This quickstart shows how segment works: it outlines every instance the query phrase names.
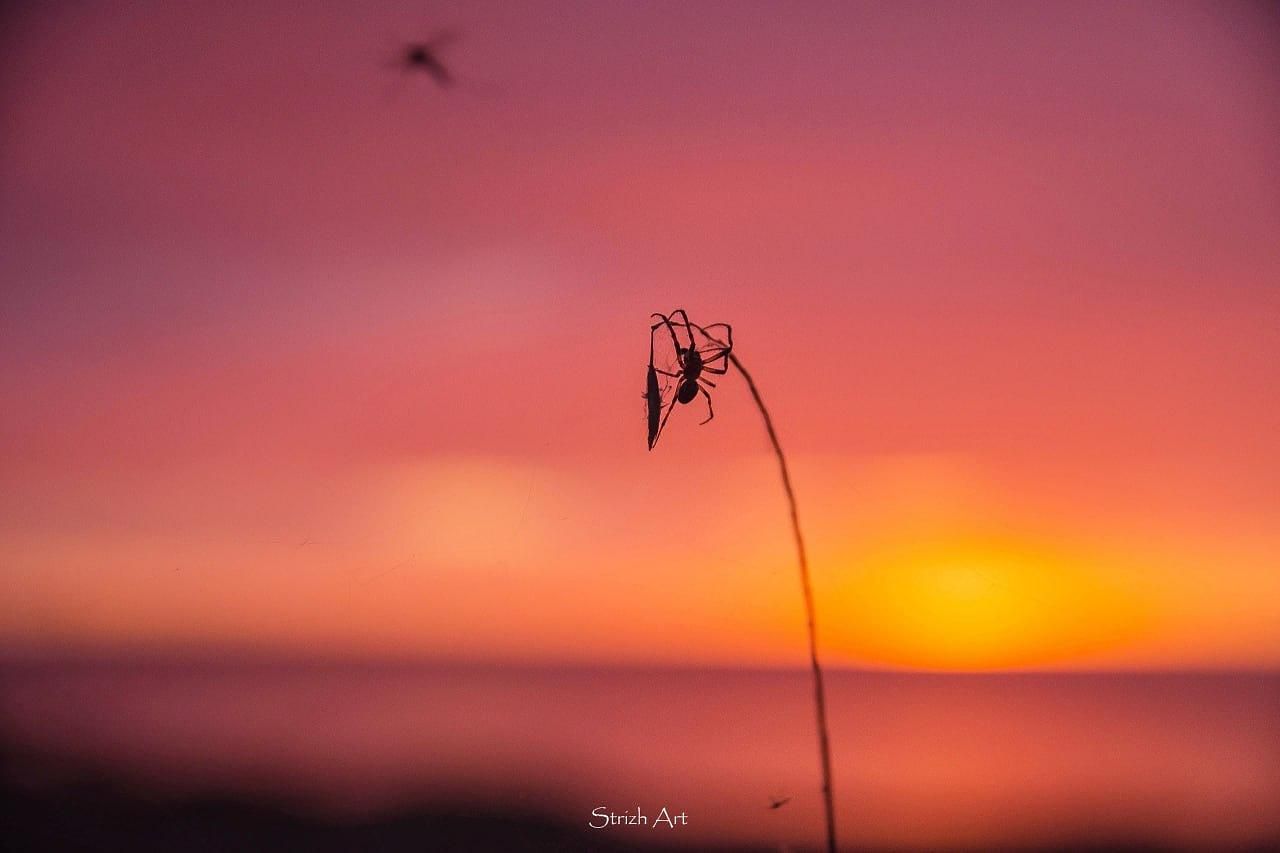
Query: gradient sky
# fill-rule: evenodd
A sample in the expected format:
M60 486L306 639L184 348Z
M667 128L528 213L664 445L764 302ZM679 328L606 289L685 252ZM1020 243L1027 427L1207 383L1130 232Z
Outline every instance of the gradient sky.
M803 661L804 625L782 494L758 417L739 379L721 383L712 424L678 410L654 453L645 451L641 395L649 312L685 306L699 323L732 322L740 357L760 382L790 455L812 558L823 644L834 663L948 668L1280 666L1280 18L1264 4L514 4L332 4L305 16L291 3L70 3L10 14L0 63L0 580L0 639L12 648L200 647L485 659L779 663ZM463 34L445 53L461 83L449 93L392 68L399 44L448 26Z

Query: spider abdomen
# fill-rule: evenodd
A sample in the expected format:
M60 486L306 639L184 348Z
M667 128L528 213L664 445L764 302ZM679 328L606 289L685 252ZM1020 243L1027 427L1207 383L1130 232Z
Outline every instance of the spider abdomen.
M690 402L697 396L699 389L698 382L694 379L685 379L679 386L677 392L677 398L680 403L686 404Z

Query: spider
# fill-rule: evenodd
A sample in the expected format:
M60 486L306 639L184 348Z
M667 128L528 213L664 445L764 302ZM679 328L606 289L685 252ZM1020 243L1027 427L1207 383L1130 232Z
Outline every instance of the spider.
M703 374L726 374L732 347L732 328L727 324L719 323L704 327L692 323L684 309L676 309L669 315L654 313L650 318L660 318L651 327L651 349L645 396L648 413L648 448L652 449L677 403L688 404L700 394L707 400L708 416L701 425L715 418L708 389L717 386ZM675 350L677 371L673 372L657 368L654 363L654 336L663 329L669 334ZM659 386L658 374L676 379L676 389L663 414L663 390ZM676 330L683 330L687 345L682 340ZM720 332L712 334L709 329L723 329L723 340ZM700 346L695 331L704 342Z

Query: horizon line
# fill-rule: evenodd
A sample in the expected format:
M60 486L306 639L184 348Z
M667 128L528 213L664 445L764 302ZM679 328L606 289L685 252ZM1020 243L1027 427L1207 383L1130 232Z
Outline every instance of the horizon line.
M325 651L279 648L256 648L234 645L208 646L184 645L164 647L149 645L114 645L94 647L79 645L33 644L17 648L12 645L0 652L0 667L71 665L150 665L344 667L392 668L401 667L486 670L551 670L634 671L780 673L807 672L806 662L782 663L774 661L598 659L559 657L537 658L475 655L455 658L428 652ZM830 671L874 675L959 676L1076 675L1085 676L1188 675L1280 675L1280 664L1242 664L1168 663L1146 664L1037 665L972 668L946 668L860 662L828 664Z

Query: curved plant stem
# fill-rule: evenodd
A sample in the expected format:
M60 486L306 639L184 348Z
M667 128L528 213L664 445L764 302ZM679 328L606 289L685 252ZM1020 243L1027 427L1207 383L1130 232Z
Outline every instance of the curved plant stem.
M792 528L799 561L802 588L807 620L809 649L814 688L814 695L823 781L828 853L837 853L830 753L823 675L817 652L815 611L805 548L799 522L797 506L784 454L778 439L769 413L751 376L731 351L727 357L743 376L762 415L766 429L779 463L781 476L789 504Z

